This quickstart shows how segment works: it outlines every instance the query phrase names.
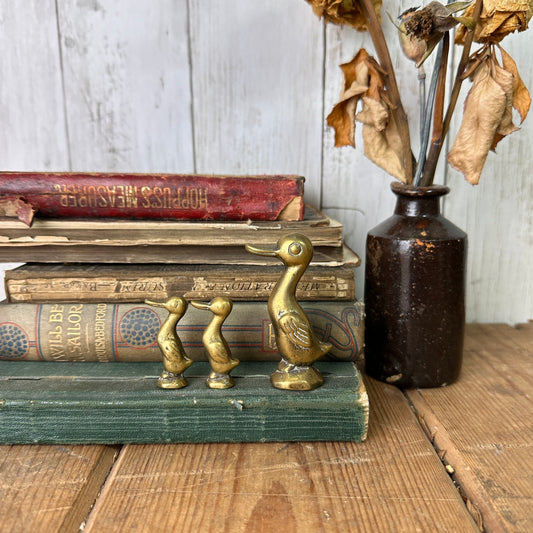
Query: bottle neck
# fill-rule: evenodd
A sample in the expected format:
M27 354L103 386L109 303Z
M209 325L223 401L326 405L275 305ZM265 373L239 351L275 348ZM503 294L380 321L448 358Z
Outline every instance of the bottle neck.
M435 196L425 197L412 197L398 196L394 213L398 215L407 216L436 216L440 214L440 198Z
M447 187L440 185L434 185L427 187L416 187L395 183L391 183L391 189L397 197L396 207L394 212L396 215L409 216L438 216L440 213L440 198L450 192Z

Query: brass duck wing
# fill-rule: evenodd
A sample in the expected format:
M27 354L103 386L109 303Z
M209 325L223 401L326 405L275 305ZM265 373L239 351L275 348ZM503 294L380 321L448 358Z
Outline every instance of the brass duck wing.
M308 322L299 319L298 315L286 314L279 319L279 328L295 346L301 349L307 349L313 346L314 335Z
M160 346L164 359L164 366L167 371L178 374L183 372L186 369L193 364L193 360L188 357L184 352L183 346L179 340L173 339L166 339L164 345Z

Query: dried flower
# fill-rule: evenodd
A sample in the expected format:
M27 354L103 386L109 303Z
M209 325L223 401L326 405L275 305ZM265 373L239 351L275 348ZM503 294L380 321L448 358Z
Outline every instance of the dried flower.
M319 18L323 18L328 23L332 23L340 25L346 24L351 26L360 31L365 31L368 29L365 17L361 9L359 0L305 0L310 3L314 12ZM376 13L379 18L382 2L382 0L371 0Z
M456 2L446 5L433 1L424 8L409 9L400 15L400 25L398 26L400 41L402 49L407 57L415 62L417 67L421 66L442 38L445 32L450 30L460 22L468 26L474 25L472 19L467 17L455 17L454 13L461 11L468 7L472 2Z
M439 156L459 95L463 80L470 77L472 85L465 102L462 124L448 158L449 163L462 172L470 183L477 184L489 151L494 149L504 137L518 129L513 122L513 108L518 111L522 122L530 109L531 98L510 55L497 44L507 33L525 30L533 13L533 0L483 0L459 1L445 5L433 0L426 7L409 9L401 15L397 26L403 51L419 67L443 38L427 100L424 90L420 91L423 129L421 133L421 148L418 164L411 153L409 130L395 78L394 70L379 20L381 0L307 0L317 15L327 22L350 25L359 30L369 30L380 64L362 48L350 62L341 65L344 75L344 87L340 99L327 118L328 125L335 128L335 146L355 145L355 121L362 122L365 155L397 179L417 185L431 185ZM446 111L444 95L449 44L448 32L458 24L457 39L464 47ZM485 45L471 55L472 37ZM431 144L427 149L431 124L433 128ZM465 26L472 30L467 40ZM461 17L456 14L467 9ZM411 171L418 165L416 175ZM501 61L496 57L499 48Z
M492 43L499 42L507 35L515 31L520 32L526 30L533 13L533 0L484 0L479 22L476 26L474 36L474 41L483 43L492 42ZM455 42L459 44L464 44L466 32L465 28L459 28L456 34ZM473 11L473 5L465 12L465 16L470 16Z

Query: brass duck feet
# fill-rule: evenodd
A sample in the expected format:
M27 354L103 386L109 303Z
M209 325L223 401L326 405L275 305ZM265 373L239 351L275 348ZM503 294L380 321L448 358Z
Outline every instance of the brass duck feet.
M183 374L175 374L164 370L158 379L157 384L158 387L164 389L179 389L187 386L189 384Z
M235 383L232 377L228 374L223 374L212 371L206 381L207 386L212 389L227 389L233 387Z
M312 366L294 365L282 359L278 365L277 370L272 373L270 377L273 387L285 390L312 390L322 385L324 381L321 372Z

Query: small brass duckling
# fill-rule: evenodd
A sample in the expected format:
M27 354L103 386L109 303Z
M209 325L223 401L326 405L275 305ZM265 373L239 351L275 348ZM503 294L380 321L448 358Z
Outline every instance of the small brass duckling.
M313 249L311 242L306 236L299 234L291 234L282 237L278 242L276 250L268 250L246 245L247 251L258 255L278 257L285 265L285 270L276 284L268 300L268 309L274 331L278 350L281 356L281 360L276 371L271 376L271 381L274 387L281 389L298 390L311 390L323 384L323 378L320 372L312 366L313 362L329 352L332 348L331 344L316 339L313 330L305 313L296 300L295 293L298 282L312 259Z
M202 340L208 356L212 371L206 381L207 386L214 389L226 389L234 386L234 381L230 375L231 370L239 364L238 360L232 358L231 350L222 334L221 329L223 323L233 308L232 302L229 298L218 296L208 303L204 303L195 301L191 301L191 305L199 309L212 311L213 317L204 332Z
M159 388L168 389L177 389L185 387L188 383L182 373L194 362L186 355L181 341L176 331L176 326L178 322L186 312L188 305L186 300L181 297L173 297L162 303L145 300L145 303L152 306L165 308L169 312L169 316L162 325L158 333L157 338L158 345L163 356L163 363L164 369L159 378L157 384Z

